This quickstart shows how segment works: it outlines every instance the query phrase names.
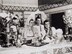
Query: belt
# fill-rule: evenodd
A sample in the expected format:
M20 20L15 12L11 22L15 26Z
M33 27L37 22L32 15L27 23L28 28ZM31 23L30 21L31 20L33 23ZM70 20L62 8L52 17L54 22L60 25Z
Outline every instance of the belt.
M29 37L35 37L33 36L26 36Z

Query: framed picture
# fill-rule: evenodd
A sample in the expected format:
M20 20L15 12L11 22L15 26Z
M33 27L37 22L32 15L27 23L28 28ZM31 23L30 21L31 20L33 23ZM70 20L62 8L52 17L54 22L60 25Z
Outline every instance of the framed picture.
M41 14L35 14L35 18L41 18Z

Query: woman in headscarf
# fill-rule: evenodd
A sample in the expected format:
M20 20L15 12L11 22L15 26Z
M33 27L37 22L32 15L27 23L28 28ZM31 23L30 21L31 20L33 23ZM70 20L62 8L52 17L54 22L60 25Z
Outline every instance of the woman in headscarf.
M34 20L32 19L30 19L29 23L30 24L25 27L25 31L24 38L26 39L26 43L29 44L33 43L32 42L32 40L34 36L33 32Z

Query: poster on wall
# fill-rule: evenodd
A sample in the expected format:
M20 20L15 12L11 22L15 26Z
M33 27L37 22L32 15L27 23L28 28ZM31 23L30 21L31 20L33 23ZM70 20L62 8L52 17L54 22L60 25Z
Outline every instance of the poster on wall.
M35 18L41 18L41 14L35 14Z

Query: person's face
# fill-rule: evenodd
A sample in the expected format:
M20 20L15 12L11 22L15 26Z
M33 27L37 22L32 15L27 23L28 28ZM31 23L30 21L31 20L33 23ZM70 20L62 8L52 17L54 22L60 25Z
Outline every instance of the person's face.
M38 25L41 24L41 19L37 19L37 23Z
M45 22L45 27L48 28L49 28L49 22Z
M34 21L30 21L29 25L32 26L34 25Z

